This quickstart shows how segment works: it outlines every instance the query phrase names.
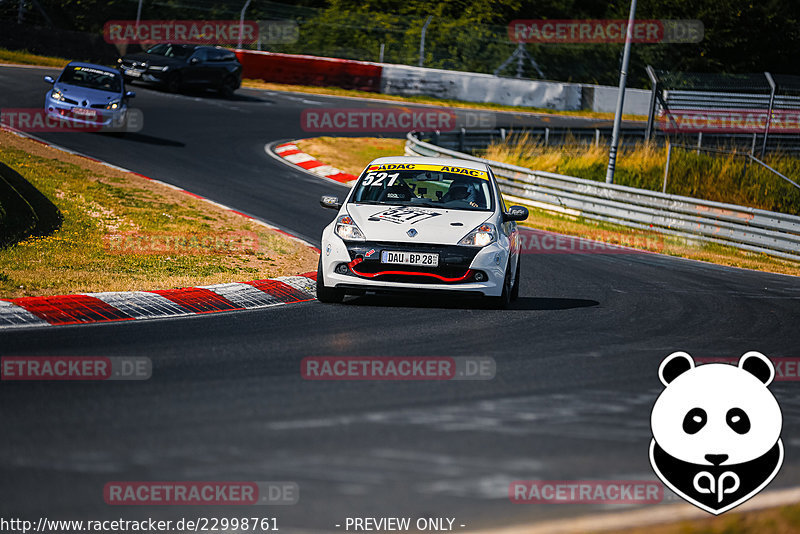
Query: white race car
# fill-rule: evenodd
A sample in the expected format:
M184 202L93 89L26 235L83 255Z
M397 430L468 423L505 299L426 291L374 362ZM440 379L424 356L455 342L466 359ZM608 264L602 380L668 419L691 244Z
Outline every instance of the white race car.
M386 157L374 160L366 168L343 202L333 196L323 196L320 202L323 207L339 210L335 220L323 230L317 280L317 299L322 302L341 302L346 293L436 291L487 297L495 307L503 308L519 295L520 271L517 222L528 218L528 209L518 206L506 207L492 171L487 165L456 159L417 157Z

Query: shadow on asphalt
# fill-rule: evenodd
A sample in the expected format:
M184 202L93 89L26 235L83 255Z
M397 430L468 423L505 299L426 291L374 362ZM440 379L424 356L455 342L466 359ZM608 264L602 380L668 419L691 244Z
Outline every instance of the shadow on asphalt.
M354 298L350 297L344 301L344 305L360 306L443 309L491 309L484 300L472 298L440 297L433 298L420 296L378 295L365 295ZM504 312L525 311L552 311L591 307L600 305L599 301L586 299L533 297L521 297L509 306Z
M132 141L141 143L161 146L178 147L186 147L185 143L178 141L163 138L135 132L127 132L123 134L114 133L102 134L100 135L109 135L123 139L127 141Z

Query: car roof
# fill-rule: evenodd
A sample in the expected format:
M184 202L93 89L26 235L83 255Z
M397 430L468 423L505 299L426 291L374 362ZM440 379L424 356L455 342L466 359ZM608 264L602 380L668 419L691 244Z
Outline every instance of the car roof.
M112 68L101 65L83 62L73 61L69 63L65 68L76 67L82 67L91 68L118 75L119 73L118 71Z
M415 156L393 156L391 157L383 157L375 159L371 164L405 163L426 164L432 165L453 166L476 170L487 171L487 165L483 163L454 158L429 157Z

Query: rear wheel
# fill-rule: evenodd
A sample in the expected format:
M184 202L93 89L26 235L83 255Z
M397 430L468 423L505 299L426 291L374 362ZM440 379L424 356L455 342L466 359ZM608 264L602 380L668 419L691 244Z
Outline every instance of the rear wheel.
M237 88L237 84L236 79L231 76L227 76L223 81L218 91L220 95L226 98L232 97L234 93Z
M344 298L345 294L343 290L325 286L321 258L321 256L318 265L317 275L316 292L317 300L323 303L340 303Z

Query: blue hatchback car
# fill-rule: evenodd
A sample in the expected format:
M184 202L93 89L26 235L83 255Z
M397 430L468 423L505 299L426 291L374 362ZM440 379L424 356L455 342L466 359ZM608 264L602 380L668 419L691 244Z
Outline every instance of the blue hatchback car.
M48 115L58 119L89 126L93 125L103 128L121 128L125 126L129 99L135 96L134 92L126 91L123 77L117 70L99 65L79 62L70 62L56 80L50 76L43 77L47 83L53 84L53 88L45 96L45 110Z

